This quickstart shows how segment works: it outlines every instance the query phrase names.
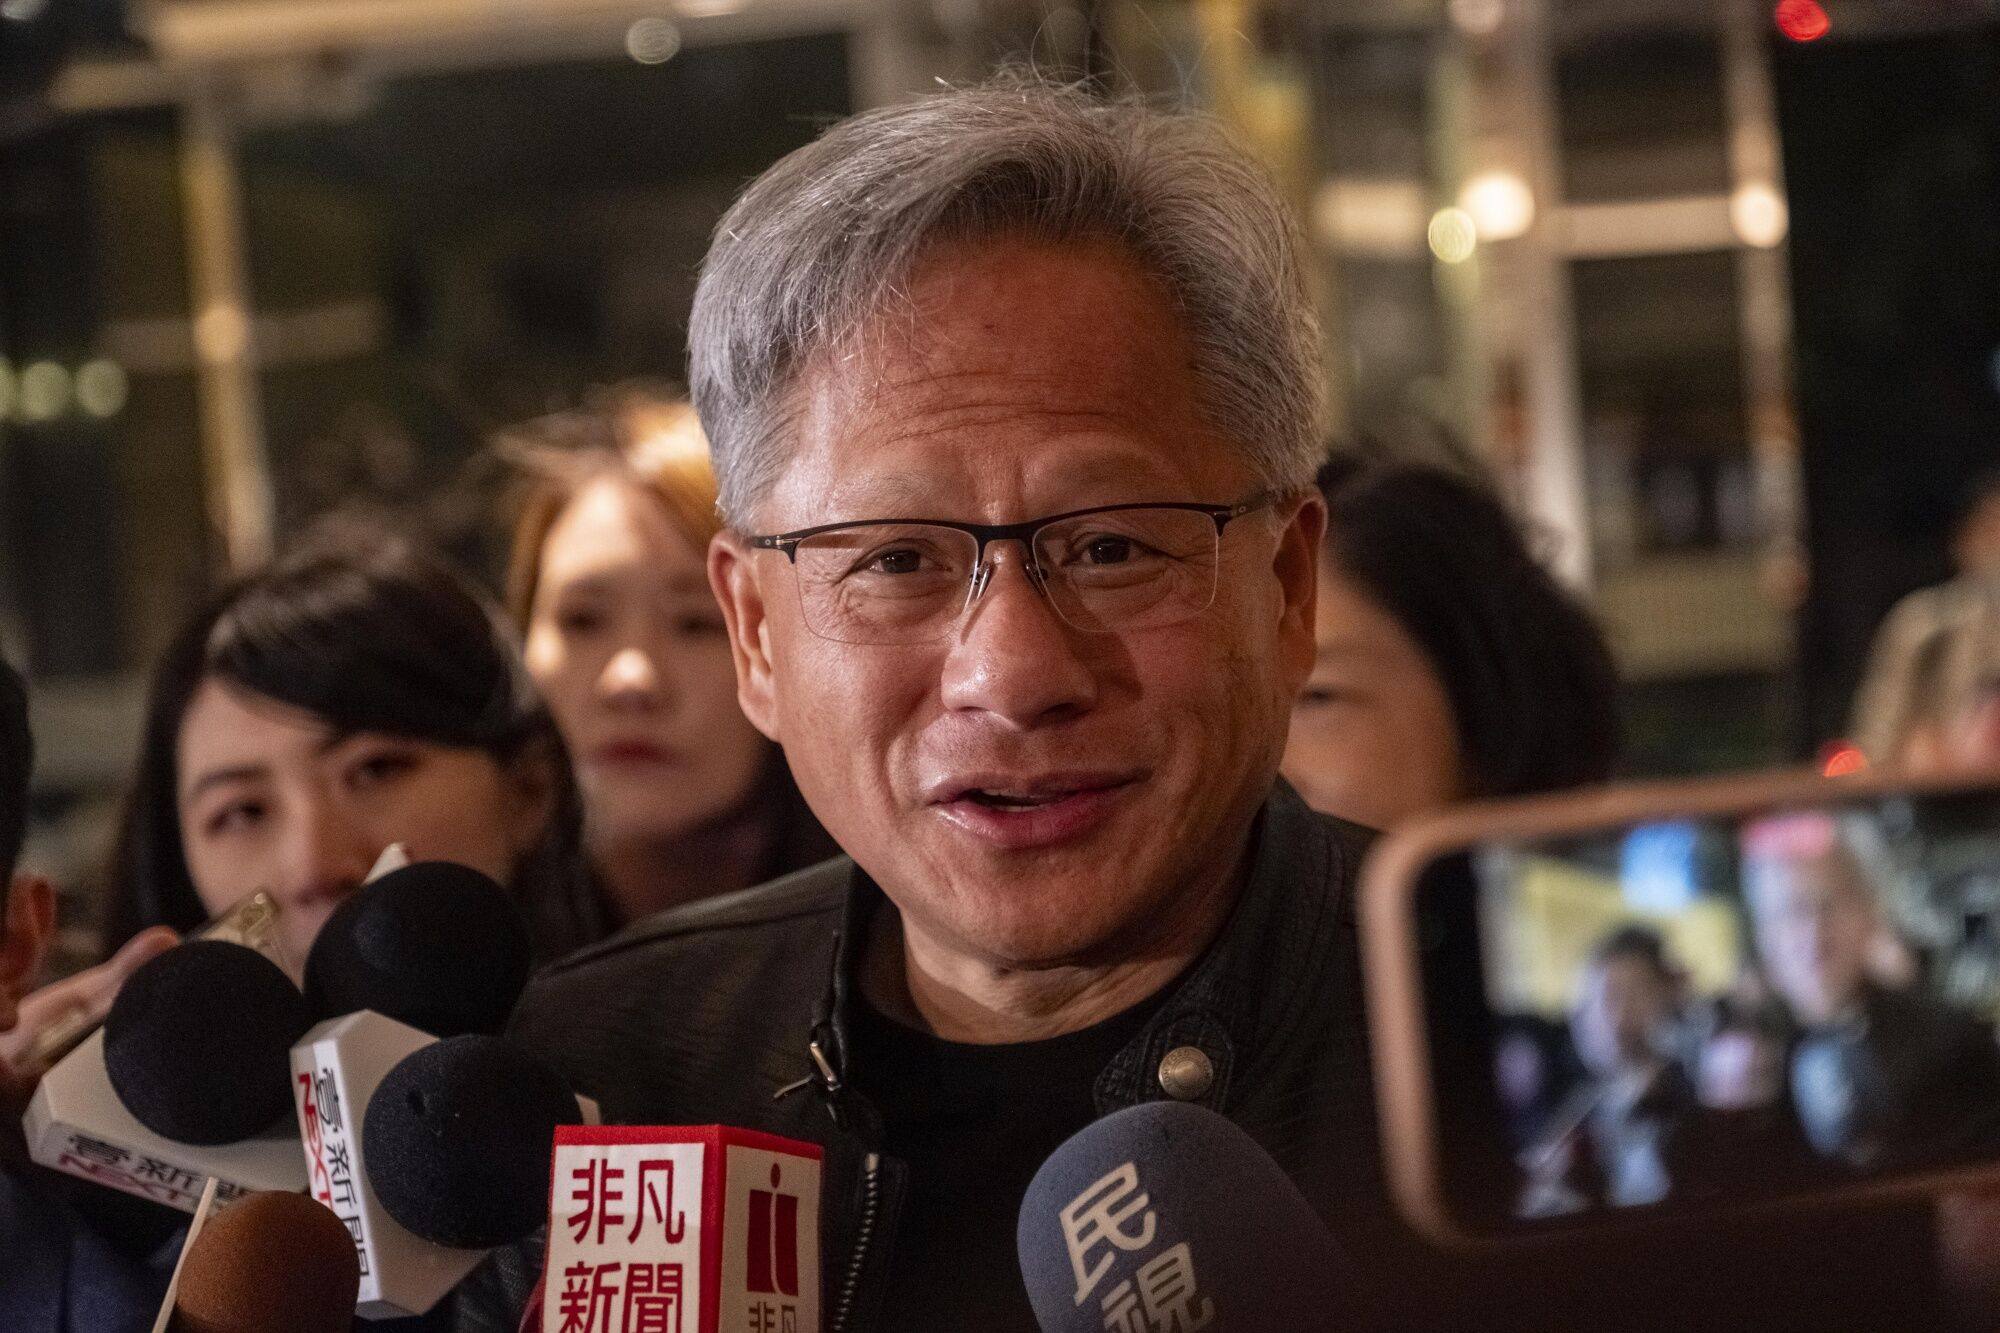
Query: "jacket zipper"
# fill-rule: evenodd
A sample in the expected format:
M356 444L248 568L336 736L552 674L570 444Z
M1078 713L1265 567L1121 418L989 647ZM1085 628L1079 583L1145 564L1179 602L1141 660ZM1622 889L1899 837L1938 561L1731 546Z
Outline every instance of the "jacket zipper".
M845 1333L854 1306L876 1222L880 1198L880 1158L878 1153L870 1152L864 1160L864 1197L862 1214L854 1246L830 1326L830 1333Z

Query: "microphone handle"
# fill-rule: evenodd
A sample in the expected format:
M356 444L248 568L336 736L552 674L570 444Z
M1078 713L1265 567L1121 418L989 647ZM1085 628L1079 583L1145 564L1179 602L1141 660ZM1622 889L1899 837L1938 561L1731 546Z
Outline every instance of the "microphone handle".
M177 1304L178 1284L190 1251L214 1208L218 1190L218 1178L211 1176L207 1180L197 1207L182 1244L152 1333L167 1333Z

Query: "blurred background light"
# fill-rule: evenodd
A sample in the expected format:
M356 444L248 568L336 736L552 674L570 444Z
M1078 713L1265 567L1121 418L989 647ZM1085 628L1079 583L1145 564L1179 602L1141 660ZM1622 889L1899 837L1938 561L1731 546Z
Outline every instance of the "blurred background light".
M1751 181L1739 187L1731 195L1729 209L1732 229L1740 240L1747 245L1764 249L1772 248L1782 243L1788 234L1788 210L1784 199L1772 184Z
M88 415L99 418L113 417L124 408L129 395L129 381L124 368L114 360L97 359L86 363L76 371L74 391L77 404Z
M634 21L627 30L625 45L628 55L637 63L649 65L663 64L672 59L681 49L682 39L679 29L669 18L649 17Z
M1869 765L1865 755L1858 746L1846 741L1838 741L1829 744L1822 750L1820 766L1823 776L1832 777L1851 775L1865 771Z
M243 354L249 342L249 321L244 311L234 306L217 304L205 309L194 321L194 338L198 354L203 361L213 364L228 362Z
M1461 207L1472 219L1478 238L1494 242L1518 238L1529 230L1535 218L1535 200L1530 187L1517 173L1505 170L1492 170L1475 175L1462 189L1459 202Z
M31 363L21 372L18 389L17 416L24 422L39 423L53 420L65 411L69 403L71 387L70 374L60 365L51 360Z
M12 414L16 393L16 378L10 361L0 357L0 421L7 419ZM2000 371L2000 356L1996 356L1996 369Z
M1470 258L1476 248L1478 233L1472 217L1462 208L1448 207L1439 210L1433 215L1426 233L1432 253L1445 264L1459 264Z
M1775 21L1780 31L1794 42L1811 42L1827 35L1831 28L1831 20L1825 9L1815 0L1781 0L1775 11Z

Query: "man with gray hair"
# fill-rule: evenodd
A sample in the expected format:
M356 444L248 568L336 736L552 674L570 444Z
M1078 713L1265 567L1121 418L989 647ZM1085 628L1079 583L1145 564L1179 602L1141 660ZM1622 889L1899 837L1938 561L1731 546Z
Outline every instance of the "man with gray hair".
M1052 1150L1098 1115L1171 1097L1218 1109L1261 1141L1332 1223L1372 1230L1383 1216L1362 1037L1350 895L1364 834L1309 810L1276 778L1291 703L1312 664L1323 370L1299 236L1267 178L1208 121L1014 79L859 115L769 169L723 218L703 272L691 322L693 395L711 440L727 527L709 552L748 717L783 746L802 792L848 857L766 886L657 917L552 969L526 995L513 1032L621 1123L730 1123L823 1144L823 1288L829 1329L1032 1329L1014 1253L1015 1215L1029 1178Z

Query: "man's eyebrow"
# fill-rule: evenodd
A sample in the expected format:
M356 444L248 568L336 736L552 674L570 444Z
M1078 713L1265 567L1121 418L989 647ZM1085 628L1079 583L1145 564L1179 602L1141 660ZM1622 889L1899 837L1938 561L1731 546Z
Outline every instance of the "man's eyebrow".
M212 788L234 782L251 781L266 778L270 775L270 767L260 764L243 764L226 766L209 770L201 775L186 788L182 795L183 801L191 801Z
M814 519L815 522L856 521L879 517L915 516L914 511L930 503L928 489L909 475L899 474L871 477L846 485L835 485L829 497L829 511L838 513L841 517Z
M944 505L934 488L905 472L867 477L848 485L838 485L828 494L827 517L815 518L812 523L862 521L875 518L952 518L951 514L940 512ZM1137 482L1128 498L1133 503L1196 501L1231 502L1236 496L1189 496L1181 494L1140 455L1123 453L1084 461L1062 477L1062 493L1071 497L1092 487L1117 482ZM1090 501L1063 502L1047 512L1062 512L1070 508L1087 507ZM1039 514L1024 514L1021 518L1034 518Z

